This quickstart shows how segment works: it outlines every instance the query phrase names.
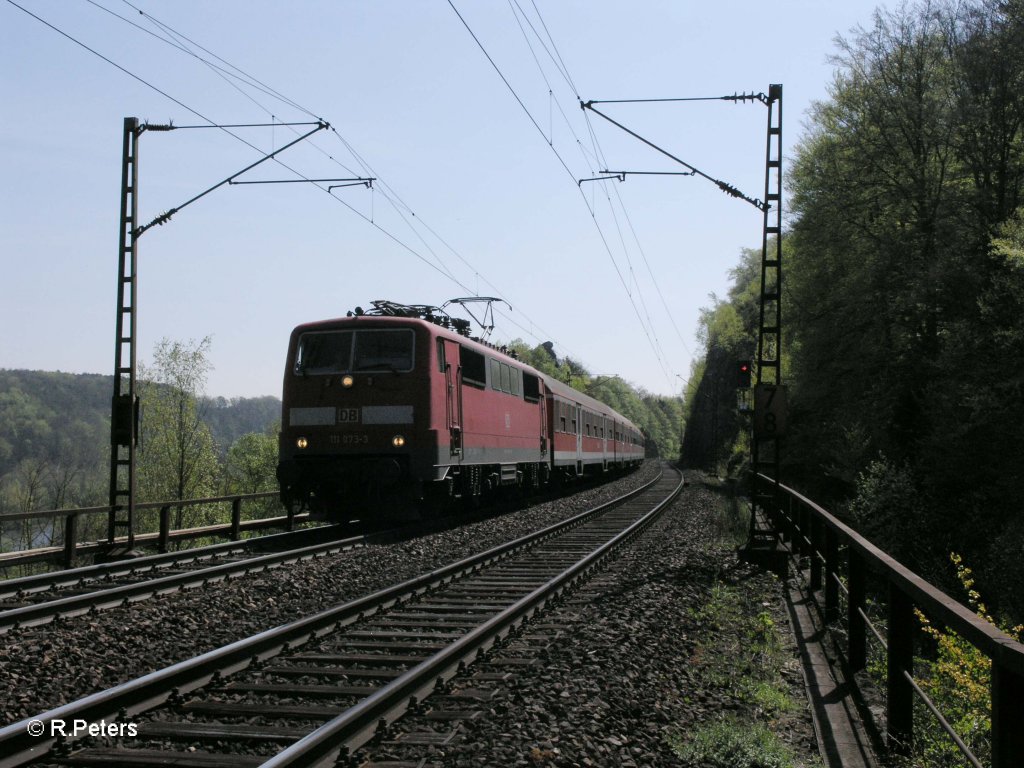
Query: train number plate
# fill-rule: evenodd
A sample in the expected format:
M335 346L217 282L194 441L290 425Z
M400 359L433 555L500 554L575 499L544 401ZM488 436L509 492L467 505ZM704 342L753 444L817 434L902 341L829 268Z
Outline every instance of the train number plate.
M337 413L337 423L344 424L359 423L359 408L338 408Z
M330 443L334 445L343 445L347 446L362 445L368 445L370 441L368 434L356 434L351 433L347 434L335 434L330 436Z

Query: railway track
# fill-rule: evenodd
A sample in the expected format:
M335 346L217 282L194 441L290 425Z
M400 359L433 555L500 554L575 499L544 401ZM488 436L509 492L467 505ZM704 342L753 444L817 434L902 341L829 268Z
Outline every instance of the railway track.
M359 547L380 533L341 538L343 527L325 526L320 528L272 535L238 542L229 542L196 549L155 555L8 580L0 582L0 634L19 628L45 624L59 617L66 618L142 600L158 595L198 587L303 560ZM309 544L310 538L317 538L317 543Z
M225 766L330 764L364 744L410 708L443 725L442 731L418 734L422 740L445 739L460 723L459 696L486 696L486 689L445 693L444 683L494 644L516 632L548 602L590 575L618 548L643 531L682 488L682 478L673 472L621 498L547 529L365 597L233 644L0 729L0 766L16 766L41 757L63 765L160 765ZM56 722L101 723L119 735L84 746L53 731ZM30 725L43 735L32 735Z

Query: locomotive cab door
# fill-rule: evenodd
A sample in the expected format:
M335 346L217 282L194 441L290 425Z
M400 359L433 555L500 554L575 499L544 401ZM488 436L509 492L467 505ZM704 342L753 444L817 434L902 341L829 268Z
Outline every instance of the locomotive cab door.
M583 412L582 405L576 403L575 408L575 419L574 423L576 434L576 453L577 475L582 477L583 473Z
M548 418L547 414L548 402L543 382L538 379L538 397L540 421L540 453L542 458L546 457L548 453L548 444L549 440L548 429Z
M462 371L460 359L460 345L456 342L441 338L442 363L444 367L446 394L446 424L449 431L450 441L450 454L454 457L462 457L462 417L463 413L462 402Z
M608 444L606 431L609 420L604 415L600 415L598 418L600 426L602 463L602 470L606 472L608 465Z

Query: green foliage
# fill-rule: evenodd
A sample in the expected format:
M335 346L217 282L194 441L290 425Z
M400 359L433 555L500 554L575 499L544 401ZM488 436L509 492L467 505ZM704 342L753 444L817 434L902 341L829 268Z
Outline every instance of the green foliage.
M793 751L763 725L734 719L710 724L699 729L688 739L678 732L670 734L669 743L685 765L695 768L794 768L797 764Z
M789 660L784 650L781 636L770 614L763 610L755 615L744 601L739 590L724 584L714 584L707 601L695 614L695 621L716 631L709 644L699 643L696 654L698 675L704 685L732 690L746 705L753 707L753 715L773 715L789 711L796 706L787 692L780 687L781 673Z
M109 444L110 379L101 376L0 370L0 510L21 511L68 506L83 506L97 503L106 456L96 454L96 446L104 447Z
M797 765L792 751L772 733L764 722L796 708L784 685L780 685L782 671L790 662L777 627L770 613L763 610L755 612L751 599L740 587L715 582L711 587L705 604L693 612L695 622L707 629L706 638L698 643L693 656L693 666L701 689L717 688L731 692L746 711L744 718L736 717L706 725L695 731L671 731L668 735L669 744L686 766L744 766L771 768Z
M1007 263L1016 269L1024 269L1024 209L1018 209L1012 217L1001 225L997 236L992 239L993 252L1005 259Z
M739 264L730 272L734 282L726 302L712 295L713 307L701 309L699 337L705 348L705 358L692 366L686 396L686 429L683 441L683 460L687 465L704 467L716 473L738 474L749 448L746 422L739 412L736 365L739 360L753 360L756 352L760 286L760 250L745 249L741 252Z
M772 732L777 723L799 707L791 697L784 673L791 673L798 663L784 643L783 636L765 601L773 590L774 577L765 574L757 578L726 582L717 578L709 584L703 604L691 610L693 624L702 628L688 663L695 691L712 691L713 696L729 696L731 714L723 719L667 730L666 740L683 765L695 768L795 768L806 764L799 761L793 750ZM721 493L716 504L721 525L728 527L735 514L732 496ZM711 545L717 549L732 547L730 541L718 540ZM723 483L715 482L709 488L721 488Z
M926 659L916 659L915 666L919 673L921 686L953 728L984 765L991 761L991 661L984 653L952 631L935 626L921 612L917 611L922 630L933 643L934 655ZM919 718L917 750L922 766L960 766L963 761L962 755L930 714ZM961 556L952 552L949 559L955 567L957 579L971 606L979 617L996 626L995 620L976 589L972 570L963 564ZM1000 627L1003 632L1017 639L1024 635L1024 625L1010 627L1004 624Z
M906 466L897 466L880 455L859 474L856 485L856 494L849 505L849 512L859 531L901 562L921 569L922 543L926 535L927 511L923 506L913 478Z
M266 432L270 426L274 426L275 434L281 417L281 402L279 398L270 396L251 398L198 398L199 409L204 421L208 426L216 444L222 452L231 446L239 439L248 434Z
M918 1L881 11L836 44L835 75L828 98L814 105L786 177L791 226L783 241L783 378L789 389L789 427L782 451L784 477L827 504L853 499L851 511L867 535L925 575L953 588L942 561L953 542L974 563L995 604L1024 619L1024 563L1019 555L1024 533L1016 501L1022 478L1019 439L1024 429L1024 324L1024 3L975 0L955 4ZM693 369L686 401L685 461L719 471L740 469L745 423L737 417L730 367L753 354L756 332L759 252L744 252L726 300L717 300L701 316L706 355Z
M92 374L68 374L56 372L0 370L0 511L24 511L105 505L108 493L111 377ZM226 487L254 486L254 467L240 472L238 456L231 467L225 454L245 433L258 432L264 464L271 449L276 463L276 423L280 416L280 401L276 398L199 399L193 407L208 428L219 462L212 476L207 472L205 486L216 494ZM49 543L38 538L51 535L46 527L30 532L21 528L5 532L4 551L12 548L7 539ZM155 411L148 398L143 413L143 429L148 429L171 399L166 383ZM158 448L169 449L164 439L146 432L143 445L155 453ZM259 490L274 489L274 466L264 470ZM140 492L155 494L165 491L176 497L169 484L164 489L140 487ZM103 535L98 529L81 532L85 537ZM230 467L231 476L221 477Z
M141 445L137 455L137 478L139 498L147 501L196 498L215 495L219 467L210 430L202 420L197 399L203 387L210 367L207 357L210 339L185 344L164 338L157 345L152 366L140 370L139 387L142 404Z
M240 436L228 450L224 469L225 483L224 494L242 493L247 494L276 490L277 484L275 473L278 459L277 422L264 433L254 432Z

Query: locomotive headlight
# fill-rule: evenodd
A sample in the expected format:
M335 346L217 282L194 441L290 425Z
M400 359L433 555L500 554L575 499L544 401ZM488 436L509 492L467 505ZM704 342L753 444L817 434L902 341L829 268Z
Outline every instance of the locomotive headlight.
M344 388L351 388L354 383L354 377L350 375L346 375L341 378L341 383Z
M296 444L299 449L303 449L307 448L308 444L308 439L304 437L300 437L296 440Z
M405 444L405 440L404 436L400 435L395 435L392 439L392 445L397 448L403 447Z

